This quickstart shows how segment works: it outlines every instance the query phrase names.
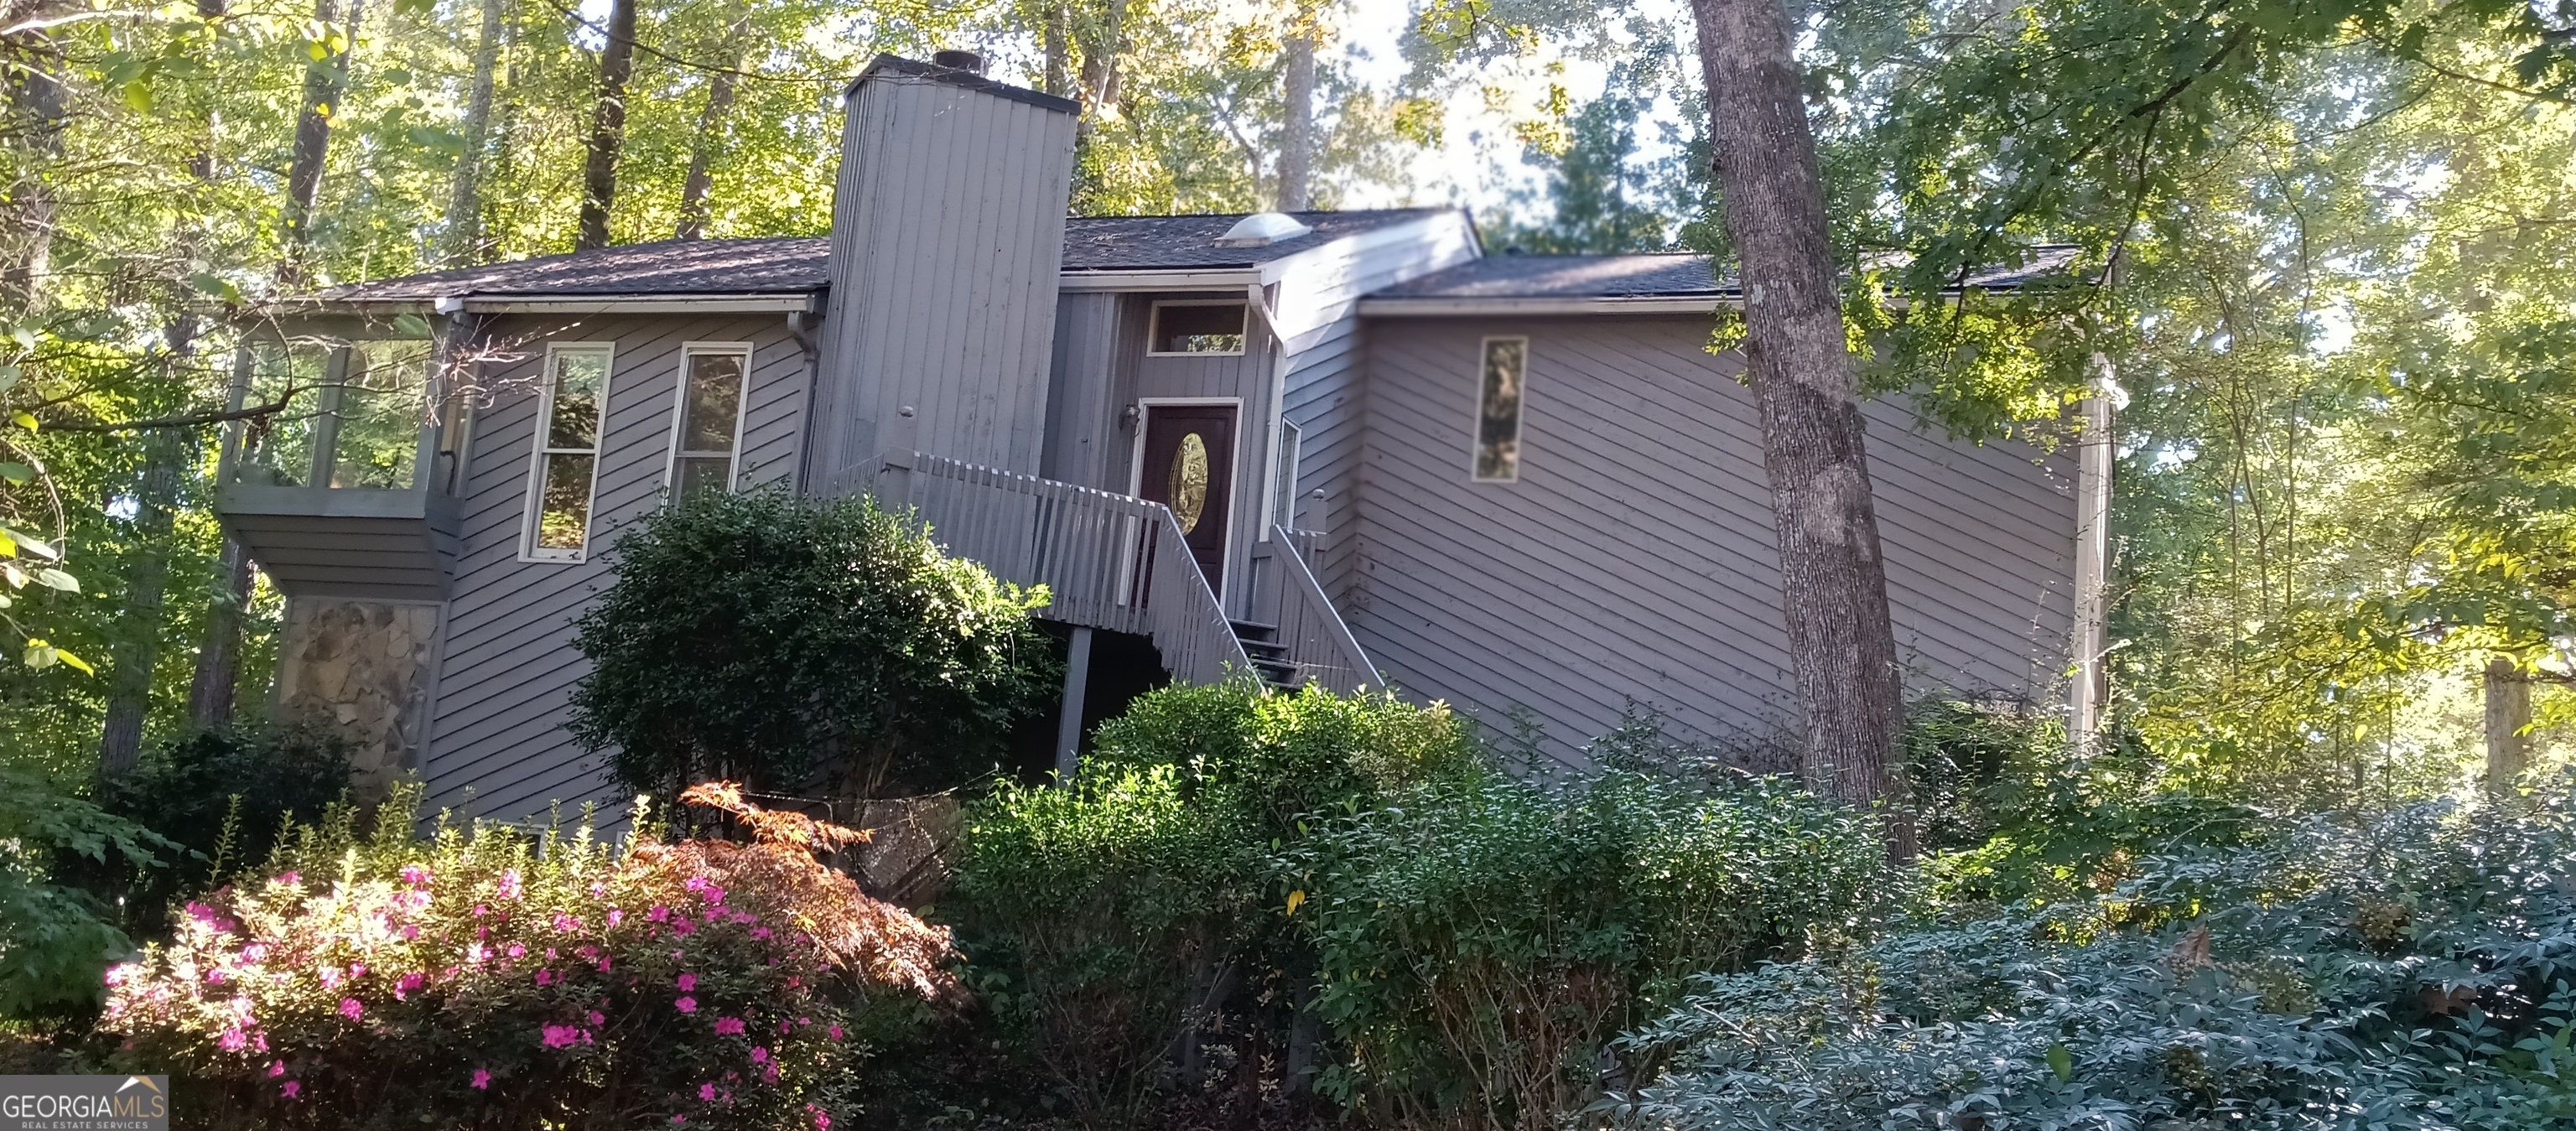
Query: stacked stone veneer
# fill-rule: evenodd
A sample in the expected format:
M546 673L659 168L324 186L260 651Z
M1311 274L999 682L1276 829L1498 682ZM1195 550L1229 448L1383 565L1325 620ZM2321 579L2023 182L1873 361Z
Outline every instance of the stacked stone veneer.
M281 716L333 728L351 744L352 786L361 797L377 797L398 775L417 767L425 725L438 605L298 597L288 602L276 681Z

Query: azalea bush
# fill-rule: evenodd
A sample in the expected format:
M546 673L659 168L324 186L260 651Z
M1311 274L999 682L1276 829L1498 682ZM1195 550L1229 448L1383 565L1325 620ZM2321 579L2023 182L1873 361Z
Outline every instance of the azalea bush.
M877 1002L946 996L947 934L872 898L814 858L860 835L794 815L760 812L728 787L696 786L683 799L724 810L749 841L632 839L612 847L583 826L567 836L484 825L412 839L413 786L382 808L373 837L357 839L348 809L297 833L261 873L187 905L172 940L111 971L103 1031L123 1037L119 1067L179 1077L178 1114L205 1126L603 1128L673 1125L827 1128L846 1121L865 1098L851 1093L857 1014Z

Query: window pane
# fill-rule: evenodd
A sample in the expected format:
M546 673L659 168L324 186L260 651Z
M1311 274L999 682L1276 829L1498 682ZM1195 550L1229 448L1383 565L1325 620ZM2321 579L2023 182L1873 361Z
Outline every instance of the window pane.
M580 551L585 543L591 498L593 456L586 454L550 454L545 457L543 494L536 543L539 549Z
M1206 305L1168 305L1155 307L1155 333L1152 351L1160 353L1241 353L1244 348L1248 309L1244 302Z
M721 493L729 488L728 480L732 461L726 457L683 457L677 460L676 475L677 484L675 494L683 499L705 493Z
M425 341L372 341L353 344L347 381L341 394L331 487L398 488L412 486L423 417L430 344Z
M704 354L690 357L682 425L680 450L684 452L733 452L736 424L743 383L743 358L737 354Z
M596 442L599 392L605 385L607 356L599 351L567 351L555 354L554 403L548 432L547 447L592 449Z
M1491 339L1484 343L1477 444L1474 477L1479 480L1505 481L1516 480L1526 359L1526 338Z
M1301 430L1295 423L1282 420L1277 466L1274 470L1274 524L1284 528L1295 528L1297 496L1297 468Z
M245 421L240 455L234 474L237 482L262 485L303 486L313 474L320 391L329 351L310 347L267 344L256 347L251 384L245 403L268 404L286 400L286 408L278 413Z

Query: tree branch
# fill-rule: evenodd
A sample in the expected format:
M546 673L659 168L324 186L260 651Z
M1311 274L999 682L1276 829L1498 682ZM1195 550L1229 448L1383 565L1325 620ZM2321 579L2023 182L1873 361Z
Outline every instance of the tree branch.
M99 433L194 427L262 417L277 414L289 407L296 394L302 390L290 389L275 401L240 409L135 421L111 422L42 422L42 428L64 432Z

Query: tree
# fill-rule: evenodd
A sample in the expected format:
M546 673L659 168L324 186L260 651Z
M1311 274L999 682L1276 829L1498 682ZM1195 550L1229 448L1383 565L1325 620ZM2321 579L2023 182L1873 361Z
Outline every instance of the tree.
M1281 141L1278 158L1278 186L1275 210L1285 212L1303 211L1310 206L1314 154L1314 111L1316 52L1321 32L1315 0L1298 0L1285 36Z
M1849 354L1819 164L1785 14L1776 0L1693 0L1711 113L1716 177L1740 272L1748 381L1756 392L1782 566L1782 601L1804 728L1801 771L1821 793L1855 804L1875 804L1897 796L1896 743L1904 704L1865 451L1860 384ZM1909 835L1894 821L1895 851L1911 854Z
M1006 729L1045 699L1054 682L1028 613L1046 598L999 582L975 563L947 558L918 523L865 500L800 500L778 492L702 496L659 511L618 541L614 582L578 621L575 645L593 664L573 694L570 732L591 749L612 749L611 770L623 784L658 794L686 781L721 778L772 791L829 790L836 798L865 799L955 786L992 767Z
M618 166L625 142L627 85L633 69L638 0L612 0L599 63L597 96L586 150L579 230L575 242L576 250L602 248L611 243L609 225L617 184Z

